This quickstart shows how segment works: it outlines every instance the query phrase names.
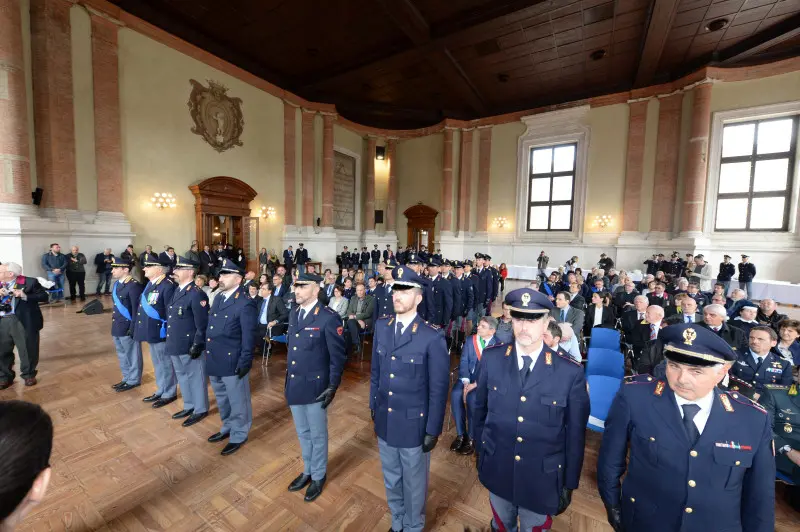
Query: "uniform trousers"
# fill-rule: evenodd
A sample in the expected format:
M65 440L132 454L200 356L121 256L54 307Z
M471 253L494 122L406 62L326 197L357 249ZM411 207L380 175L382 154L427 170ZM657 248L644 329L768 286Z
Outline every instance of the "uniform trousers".
M249 374L240 379L238 376L208 376L216 399L218 408L222 422L222 427L219 432L223 434L230 434L230 443L242 443L246 441L253 422Z
M166 342L152 343L148 343L155 374L157 389L156 394L165 399L177 396L177 382L172 364L166 352Z
M296 431L301 448L301 453L304 464L304 474L311 476L312 480L320 480L326 476L328 457L328 433L327 410L322 408L322 401L305 405L290 405Z
M455 423L457 434L460 436L468 436L472 438L472 421L475 405L475 399L476 395L474 390L467 394L466 403L466 409L463 397L464 383L459 378L454 384L451 393L451 413Z
M543 532L549 530L552 525L552 518L548 515L542 515L518 506L490 492L490 502L493 515L492 524L493 530L500 532L513 532L522 531ZM517 520L519 517L519 529L517 526Z
M172 355L169 357L175 372L183 400L183 410L194 410L195 415L208 412L209 404L208 392L205 365L205 354L202 354L197 358L193 360L189 354L183 354L179 355Z
M379 263L377 262L372 262L371 265L371 274L374 275L376 274Z
M391 515L391 522L393 531L420 532L424 529L425 521L425 510L430 468L430 453L424 453L421 446L410 448L391 447L384 439L378 438L379 452L387 497L387 502Z
M128 336L113 337L116 351L122 375L122 379L126 384L133 385L139 385L141 382L143 367L141 343Z
M306 268L305 264L297 264L297 266L298 274L302 274L305 273L306 269Z
M23 378L34 377L36 365L31 366L29 351L27 347L28 339L23 325L15 315L8 315L0 318L0 382L12 382L16 376L13 370L14 360L14 347L16 346L20 359L21 370ZM34 375L29 375L32 370ZM37 335L38 342L38 331L36 331Z
M739 281L739 288L746 291L747 293L747 297L748 299L753 297L752 292L752 282L745 282Z
M727 298L728 292L729 294L729 289L731 281L718 281L716 282L721 282L724 286L724 293Z

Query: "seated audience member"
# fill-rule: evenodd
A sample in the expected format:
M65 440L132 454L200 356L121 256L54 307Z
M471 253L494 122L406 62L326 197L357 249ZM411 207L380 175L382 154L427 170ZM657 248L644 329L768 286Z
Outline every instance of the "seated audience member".
M688 292L689 284L688 280L684 277L680 277L675 281L675 285L668 292L673 296L679 293L684 293Z
M343 295L343 286L336 284L333 289L333 297L331 297L327 306L337 312L343 319L346 318L349 300Z
M348 277L349 278L345 278L343 292L343 296L349 300L355 295L355 291L353 287L353 279Z
M648 342L642 350L635 363L635 369L637 374L650 374L654 375L655 368L664 361L663 348L663 343L660 337ZM676 314L662 320L658 326L660 335L660 330L672 325L683 323L681 315Z
M284 304L288 302L291 290L289 286L284 282L284 277L277 272L273 277L273 290L272 295L280 298L284 300Z
M585 312L586 306L586 302L585 298L581 294L580 284L576 281L572 281L569 286L570 300L570 306L571 306Z
M503 303L502 304L502 315L497 324L495 336L499 344L500 343L507 344L513 342L513 330L511 316L510 311L511 313L510 307Z
M762 300L760 303L756 318L759 324L771 327L777 332L778 330L778 323L787 318L787 316L778 312L777 309L777 305L774 300L768 298Z
M543 333L542 339L545 345L546 345L563 356L568 357L572 356L565 350L561 348L560 343L562 339L562 332L555 318L551 317L548 319L548 323Z
M614 303L616 307L617 313L619 315L628 310L634 308L633 300L640 294L636 291L634 283L632 280L626 278L625 282L615 294L614 297Z
M484 349L498 343L495 333L497 329L497 319L490 316L484 316L477 324L477 334L469 336L464 343L462 350L458 372L458 380L454 383L451 393L451 413L454 419L457 436L450 446L451 451L468 456L474 452L474 446L471 433L475 394L473 390L477 387L476 372Z
M289 318L289 312L284 302L279 298L272 295L272 287L266 283L261 285L256 301L256 305L258 312L256 338L255 347L262 346L266 337L281 336L286 332Z
M758 393L763 394L764 385L769 384L788 385L792 383L792 364L782 358L775 348L778 338L777 334L771 327L763 326L756 326L751 329L749 337L749 349L738 352L737 362L731 367L731 373L746 383L751 384Z
M681 303L680 312L676 313L679 318L680 322L687 323L701 323L703 319L701 314L697 312L698 304L691 296L687 294L684 297Z
M767 411L772 424L776 465L777 471L790 479L795 485L784 485L785 497L787 502L796 512L800 512L800 394L798 394L796 385L789 386L767 385L766 392L758 399Z
M548 276L548 280L539 288L539 291L543 293L547 296L550 301L554 301L555 297L559 290L558 276L558 272L553 272Z
M606 284L602 278L596 278L592 281L590 290L592 294L593 293L604 292L606 289Z
M610 295L606 292L594 292L591 297L591 302L585 314L584 327L584 336L590 336L592 328L596 327L613 328L616 322L613 306L610 305Z
M15 529L32 509L43 500L51 477L50 461L53 439L53 426L51 418L40 406L18 400L0 401L0 455L3 461L0 479L0 530L11 531Z
M326 306L329 304L330 300L333 296L333 292L335 285L335 277L330 269L326 269L324 275L323 283L319 291L318 298L321 303Z
M259 289L257 285L253 282L247 286L247 294L250 299L254 299L258 297L259 293Z
M366 287L362 280L356 283L355 296L350 299L347 311L347 315L346 328L348 332L348 338L351 347L355 347L356 352L361 352L361 343L359 340L359 334L364 331L371 331L374 312L375 301L373 296L366 294Z
M746 306L742 307L738 316L728 322L733 327L741 329L745 335L745 337L749 337L750 330L754 327L759 325L759 322L755 319L758 311L758 307L752 306Z
M646 274L642 279L636 286L637 290L643 295L646 295L646 291L650 283L651 282L655 281L655 277L651 274Z
M709 328L715 332L728 343L731 348L738 353L747 350L748 339L741 330L727 325L728 317L724 307L720 305L712 305L706 306L703 310L703 321L702 326Z
M696 301L699 308L701 308L708 304L708 300L704 294L700 292L699 284L692 282L688 285L687 295Z
M656 305L660 306L665 309L670 306L671 300L668 293L667 295L665 283L657 282L652 293L648 293L648 297L649 305Z
M370 276L367 281L367 294L370 295L374 295L375 289L377 288L378 282L377 284L377 279L374 277Z
M623 313L621 316L621 327L626 336L630 335L637 323L639 323L645 319L645 315L648 305L648 300L646 296L638 295L633 300L634 305Z
M622 274L618 274L615 269L611 268L608 271L607 277L609 282L609 287L613 294L613 290L616 285L621 284L620 282L623 274L625 275L623 271Z
M533 290L539 291L540 289L540 282L537 280L531 280L529 284L529 288L531 288Z
M672 304L664 309L665 311L665 317L669 317L682 312L682 307L683 301L687 298L687 294L683 293L680 293L675 295L672 299Z
M584 323L584 311L571 306L569 299L569 293L565 292L560 292L556 294L555 303L555 308L551 309L550 315L559 322L565 322L570 324L575 329L580 330Z
M722 296L727 303L727 297L724 284L720 282L714 284L712 290L711 294L709 294L709 298L717 294Z
M746 293L744 290L737 288L732 291L730 299L726 307L728 316L732 318L739 314L741 307L746 306L754 306L754 304L746 298Z
M800 336L800 321L791 319L786 319L778 323L779 334L779 339L776 348L784 359L793 363L796 368L800 368L800 342L797 341Z
M713 294L711 297L711 304L715 304L722 305L724 308L726 303L726 299L723 295L719 294Z
M578 363L582 363L582 356L580 352L580 347L578 339L572 327L569 323L558 323L558 325L561 330L561 335L559 343L559 347Z
M657 305L651 305L646 308L644 320L637 322L630 335L626 335L626 339L632 346L634 354L634 360L638 361L641 357L643 351L649 347L651 343L657 339L664 319L664 309Z

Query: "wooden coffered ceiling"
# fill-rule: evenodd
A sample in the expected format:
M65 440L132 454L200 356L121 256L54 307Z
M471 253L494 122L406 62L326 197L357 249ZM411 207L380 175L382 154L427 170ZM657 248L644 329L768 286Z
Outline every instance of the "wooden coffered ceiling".
M410 128L434 124L445 118L470 119L570 101L673 80L706 65L725 66L756 64L800 54L800 0L267 0L111 0L119 7L260 77L309 100L335 104L339 112L348 119L375 127Z

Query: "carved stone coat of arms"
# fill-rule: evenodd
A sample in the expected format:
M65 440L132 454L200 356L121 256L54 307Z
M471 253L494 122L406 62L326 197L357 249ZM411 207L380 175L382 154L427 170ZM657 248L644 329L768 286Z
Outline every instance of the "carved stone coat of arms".
M190 109L190 114L194 122L191 132L201 136L218 152L222 152L234 147L243 145L240 139L243 130L244 122L241 107L243 101L239 98L227 96L228 89L216 81L208 80L209 87L205 87L199 82L191 78L192 91L187 104Z

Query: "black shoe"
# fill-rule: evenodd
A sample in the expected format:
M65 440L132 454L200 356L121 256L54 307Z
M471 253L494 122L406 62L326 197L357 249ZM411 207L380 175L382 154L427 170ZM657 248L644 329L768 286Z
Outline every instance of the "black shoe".
M323 477L320 481L312 480L306 492L304 499L305 502L312 502L321 495L327 477Z
M157 401L161 399L161 396L154 393L153 395L144 398L143 401L148 403Z
M194 409L186 410L184 409L172 415L172 419L180 419L185 418L190 416L194 413Z
M288 491L293 492L298 491L302 489L308 485L311 481L311 476L301 473L298 477L293 480L288 487Z
M203 413L193 414L185 420L182 424L183 427L188 427L193 425L197 423L207 417L208 413L204 411Z
M99 296L101 296L101 294L102 293L98 292L94 295Z
M473 441L467 438L464 444L457 452L462 455L472 455L474 452L474 445Z
M116 389L117 392L123 392L136 388L140 386L140 384L122 384L124 385Z
M452 443L449 449L453 452L459 452L460 450L463 446L465 442L466 437L462 435L459 435Z
M209 437L207 441L211 443L214 443L222 441L228 438L229 438L229 433L222 433L218 432Z
M124 380L112 385L112 389L116 390L120 388L126 384L126 383Z
M86 301L86 297L85 296L81 296L80 299L81 302L85 302Z
M229 443L225 446L221 452L221 456L227 456L233 454L241 448L248 440L244 440L243 442L237 443Z
M170 398L161 398L154 402L152 406L154 408L160 408L169 404L173 402L177 399L177 396L174 396Z
M111 295L111 293L109 292L105 292L104 295Z
M0 381L0 390L4 390L12 386L13 382L14 381Z
M76 300L76 296L70 296L69 299L69 301L74 302Z

